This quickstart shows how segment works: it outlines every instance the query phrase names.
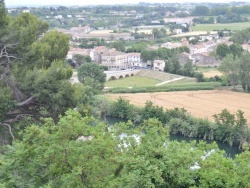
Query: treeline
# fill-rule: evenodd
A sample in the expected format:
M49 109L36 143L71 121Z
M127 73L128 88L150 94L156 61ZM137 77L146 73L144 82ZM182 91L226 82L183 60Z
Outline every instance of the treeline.
M231 41L238 44L242 44L249 41L250 39L250 28L248 28L243 30L242 30L234 33L232 37L230 39Z
M240 44L247 42L250 40L250 28L234 33L230 40L234 42L235 43L229 46L225 44L219 44L216 50L216 53L222 61L219 67L219 70L223 73L225 81L232 85L235 90L236 85L240 84L245 92L250 92L250 80L249 76L250 68L250 54L248 51L244 51L241 45Z
M156 59L158 59L167 60L174 57L180 53L185 52L189 53L190 52L188 47L182 46L184 47L174 48L175 49L160 48L157 50L142 50L141 53L141 57L145 62L148 61L152 61Z
M242 14L250 14L250 6L236 7L221 7L211 8L211 9L206 6L200 5L202 6L196 6L192 13L195 16L216 16L215 18L211 17L207 19L203 18L204 17L194 19L194 23L206 24L210 23L214 23L216 19L217 24L218 23L228 23L247 22L248 20L249 19L245 16L242 16Z
M224 57L219 67L219 69L224 75L226 80L233 86L234 86L234 90L237 84L241 84L242 87L244 91L249 92L250 92L250 80L249 76L250 68L250 53L245 53L240 57L235 57L231 54L226 55L225 59Z
M229 14L250 14L250 5L238 6L237 7L235 6L229 7L231 6L219 6L211 8L208 7L204 5L198 5L200 6L196 6L192 13L193 15L198 16L217 16Z
M119 98L118 100L108 105L105 105L109 107L104 111L100 108L99 108L101 116L108 116L130 120L139 124L146 120L150 118L155 118L161 122L165 126L163 127L168 127L171 134L176 134L188 137L200 138L205 140L209 140L225 142L232 146L238 147L240 149L249 149L250 145L250 130L248 126L247 121L243 115L244 113L239 109L236 114L231 114L228 110L224 109L221 113L214 115L215 121L216 122L212 122L206 119L196 118L190 115L185 109L181 109L177 108L169 110L164 110L162 107L153 105L152 101L147 101L143 108L136 107L128 102L130 101ZM103 101L101 102L99 101L100 105Z

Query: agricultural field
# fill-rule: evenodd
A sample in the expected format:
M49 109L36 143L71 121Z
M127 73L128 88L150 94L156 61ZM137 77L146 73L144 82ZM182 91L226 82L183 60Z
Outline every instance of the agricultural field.
M91 31L90 34L108 34L113 32L113 30L93 30L95 31Z
M185 78L178 80L167 83L169 85L181 84L192 83L196 83L196 81L197 83L196 78L186 77Z
M208 78L216 76L222 76L223 74L215 67L198 67L197 71L200 72L202 72L203 73L205 78Z
M196 24L195 26L191 26L190 29L194 31L210 31L217 30L230 29L234 31L238 30L242 30L250 27L250 22L243 22L239 23L229 23L221 24L223 23L211 24Z
M156 79L152 78L137 76L133 76L131 77L123 78L121 79L108 81L105 83L105 87L145 87L154 86L158 83L160 83L160 81Z
M193 36L206 35L207 34L207 30L198 30L200 31L195 31L184 33L179 34L175 35L170 36L172 37L180 37ZM213 31L209 33L213 34L218 33Z
M223 90L211 90L207 91L189 91L171 92L149 93L127 94L106 94L107 97L114 100L118 99L120 97L130 101L130 103L136 105L140 106L144 106L146 101L152 101L154 105L158 105L163 107L166 109L172 109L177 107L180 108L184 108L190 113L196 117L207 118L210 120L214 120L213 115L220 113L224 108L228 109L231 113L235 113L239 109L243 111L246 119L250 122L250 94L244 93L235 92Z

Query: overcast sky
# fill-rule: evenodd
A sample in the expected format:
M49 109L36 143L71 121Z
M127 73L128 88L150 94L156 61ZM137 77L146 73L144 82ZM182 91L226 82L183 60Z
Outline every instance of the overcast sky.
M113 4L131 4L141 2L160 3L164 3L183 2L230 2L230 0L219 0L214 1L204 0L91 0L93 1L89 0L39 0L41 1L35 0L5 0L5 1L6 6L21 5L27 6L30 5L67 5L65 6L74 5L94 5ZM244 0L248 2L250 1L250 0Z

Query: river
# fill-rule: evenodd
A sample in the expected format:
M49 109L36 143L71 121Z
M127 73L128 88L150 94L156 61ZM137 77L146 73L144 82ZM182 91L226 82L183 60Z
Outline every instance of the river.
M220 150L224 150L225 151L225 155L226 157L235 158L235 155L240 153L242 152L238 149L234 147L230 147L227 143L218 142L217 140L216 144L217 143ZM180 142L183 141L190 142L195 140L195 141L199 142L201 140L197 138L182 137L184 136L178 135L170 135L169 138L170 142L171 141L175 140ZM118 118L106 117L106 122L110 125L114 125L116 123L122 122L126 122L126 120ZM203 140L207 142L207 143L211 143L213 141L207 140Z

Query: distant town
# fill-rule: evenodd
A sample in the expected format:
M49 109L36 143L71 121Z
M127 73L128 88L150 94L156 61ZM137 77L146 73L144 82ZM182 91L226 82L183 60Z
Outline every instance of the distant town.
M179 61L183 66L187 61L191 61L194 65L209 66L217 66L221 63L215 52L218 45L223 44L230 46L233 42L229 40L232 33L245 27L250 25L249 19L246 15L250 10L250 5L243 2L233 2L228 4L224 3L209 3L205 4L185 3L170 3L160 4L140 3L136 5L116 5L110 6L106 5L100 6L74 6L70 7L60 6L28 7L8 8L8 13L14 16L23 13L32 13L36 15L41 19L49 22L51 30L57 30L70 36L70 49L66 58L75 66L80 62L76 60L77 55L85 56L89 56L92 61L108 67L109 70L122 70L130 68L146 67L150 67L154 69L160 68L154 64L154 60L165 60L161 58L157 59L148 60L140 53L144 50L157 50L160 48L172 49L181 47L185 47L189 50L178 54ZM245 50L250 51L250 46L247 42L240 45ZM242 27L230 28L236 23L242 23ZM139 43L144 44L143 48L132 48ZM163 65L160 70L165 70ZM242 15L237 13L242 11Z

